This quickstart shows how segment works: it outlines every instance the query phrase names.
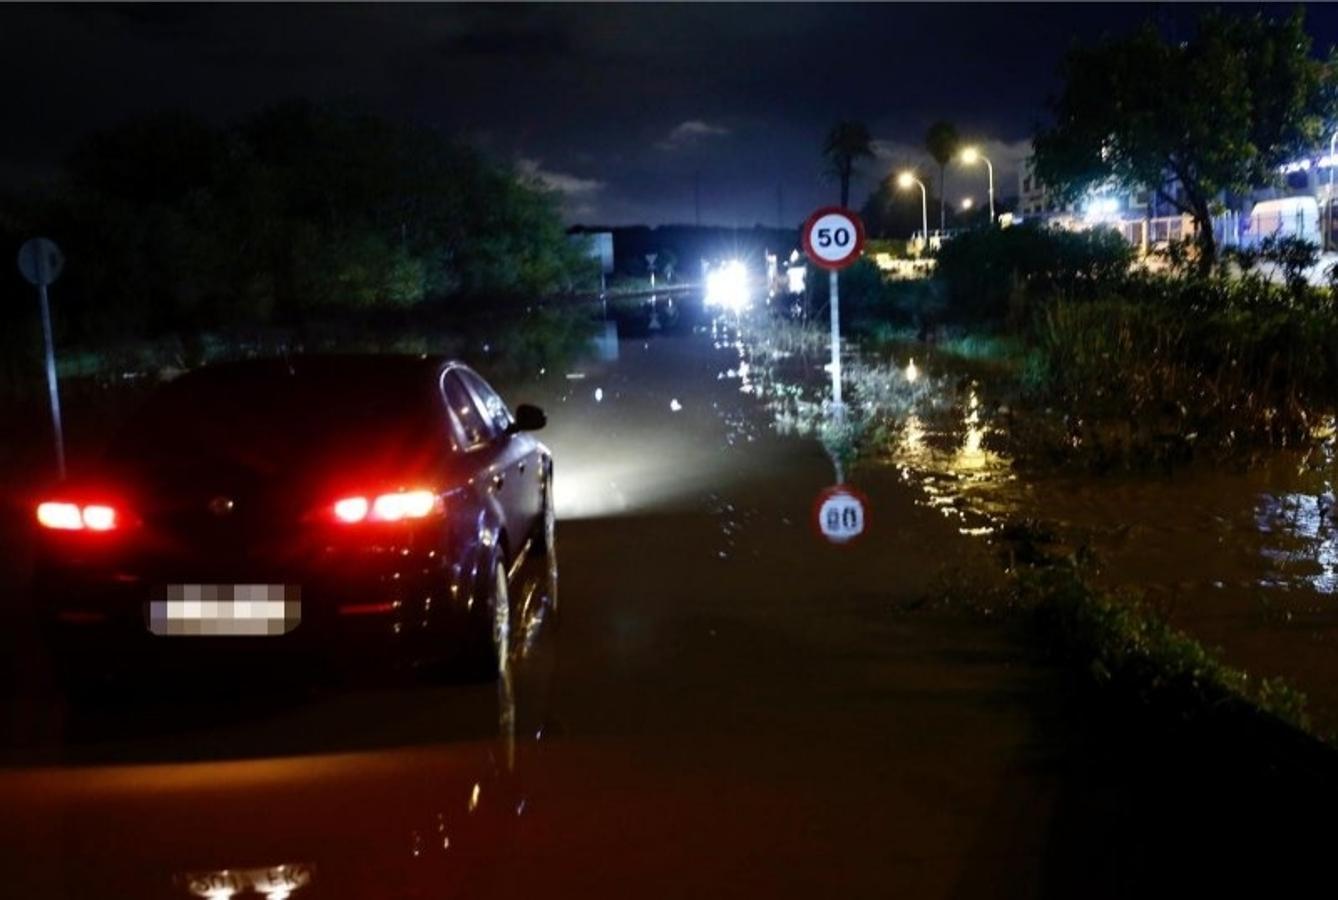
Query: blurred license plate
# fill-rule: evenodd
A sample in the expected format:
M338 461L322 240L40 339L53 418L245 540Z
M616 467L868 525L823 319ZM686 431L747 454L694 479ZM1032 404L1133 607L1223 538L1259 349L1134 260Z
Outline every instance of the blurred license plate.
M295 585L249 584L181 584L165 586L149 603L149 629L153 634L169 636L276 636L291 632L300 622L300 587Z

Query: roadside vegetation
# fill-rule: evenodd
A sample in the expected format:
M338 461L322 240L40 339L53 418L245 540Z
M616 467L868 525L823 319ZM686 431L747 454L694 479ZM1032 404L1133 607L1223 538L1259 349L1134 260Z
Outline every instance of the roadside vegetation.
M58 242L68 261L52 293L54 322L61 355L85 361L79 365L112 371L125 352L178 356L188 363L205 345L243 353L258 333L363 333L408 314L435 324L598 284L597 272L565 233L555 199L536 182L436 133L367 115L290 102L265 110L218 129L183 114L157 114L83 139L54 177L21 194L0 197L0 243L13 247L39 233ZM32 290L12 272L0 279L0 341L4 360L0 385L10 395L26 393L40 373L40 336Z
M1076 670L1090 685L1182 720L1218 715L1252 715L1255 709L1271 720L1308 732L1311 728L1306 696L1282 678L1258 678L1223 662L1219 654L1173 626L1135 595L1114 595L1090 586L1074 566L1062 564L1022 571L1014 581L1014 600L1030 616L1049 651Z
M1023 461L1130 469L1171 465L1202 455L1219 458L1262 446L1291 446L1332 436L1338 389L1338 286L1309 284L1301 274L1314 262L1314 247L1294 239L1270 240L1248 253L1232 253L1208 274L1180 260L1194 253L1173 246L1157 271L1132 264L1132 250L1116 232L1072 232L1029 225L967 232L943 247L932 279L887 283L871 264L861 263L842 276L842 313L852 332L875 356L886 353L952 362L955 371L984 377L991 397L1029 419L1027 428L1009 430L1007 451ZM826 303L824 285L811 298L817 307Z

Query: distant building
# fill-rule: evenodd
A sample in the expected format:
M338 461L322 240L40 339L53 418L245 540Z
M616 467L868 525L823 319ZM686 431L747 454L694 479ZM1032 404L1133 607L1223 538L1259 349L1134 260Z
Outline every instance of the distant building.
M1019 172L1019 191L1018 214L1022 220L1051 217L1067 210L1057 203L1052 195L1048 192L1034 173L1031 159L1027 158Z
M612 273L614 268L614 254L613 233L608 231L602 232L576 232L569 235L569 239L585 249L586 253L593 259L599 260L601 265L601 272L606 275Z
M1273 233L1296 235L1322 245L1328 225L1328 207L1338 195L1338 190L1330 190L1329 175L1338 179L1337 161L1326 154L1306 157L1290 163L1280 169L1281 185L1257 188L1240 197L1219 196L1217 200L1226 210L1214 220L1214 235L1220 246L1250 245ZM1113 187L1089 191L1080 201L1061 205L1035 175L1029 158L1019 173L1019 216L1022 221L1042 221L1061 227L1075 229L1106 227L1119 231L1131 243L1145 252L1194 235L1194 220L1153 189L1133 191ZM1178 200L1180 187L1167 184L1163 190ZM1298 202L1269 202L1294 199Z

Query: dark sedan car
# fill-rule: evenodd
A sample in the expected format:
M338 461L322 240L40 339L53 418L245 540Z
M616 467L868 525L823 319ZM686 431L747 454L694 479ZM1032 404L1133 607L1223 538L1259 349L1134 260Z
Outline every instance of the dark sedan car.
M251 659L309 657L360 664L373 658L494 676L510 645L511 621L556 610L556 582L551 455L530 433L546 424L542 410L521 404L514 414L482 378L460 362L402 356L303 356L208 366L180 377L158 391L113 439L95 475L61 485L36 504L39 544L35 584L39 613L66 676L125 664L191 662L236 654Z

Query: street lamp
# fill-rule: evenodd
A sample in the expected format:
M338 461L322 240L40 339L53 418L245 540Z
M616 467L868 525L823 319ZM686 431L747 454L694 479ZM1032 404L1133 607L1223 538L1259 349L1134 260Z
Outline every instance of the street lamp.
M993 167L991 161L975 147L969 146L962 150L960 156L962 162L969 165L973 164L978 160L984 161L987 166L988 172L990 219L991 224L995 223L994 180Z
M974 203L973 198L969 197L961 199L961 209L964 211L970 211L973 207Z
M914 185L918 185L922 195L922 233L926 248L928 247L927 208L927 193L925 185L909 171L905 171L899 174L897 181L898 187L904 190L909 189Z

